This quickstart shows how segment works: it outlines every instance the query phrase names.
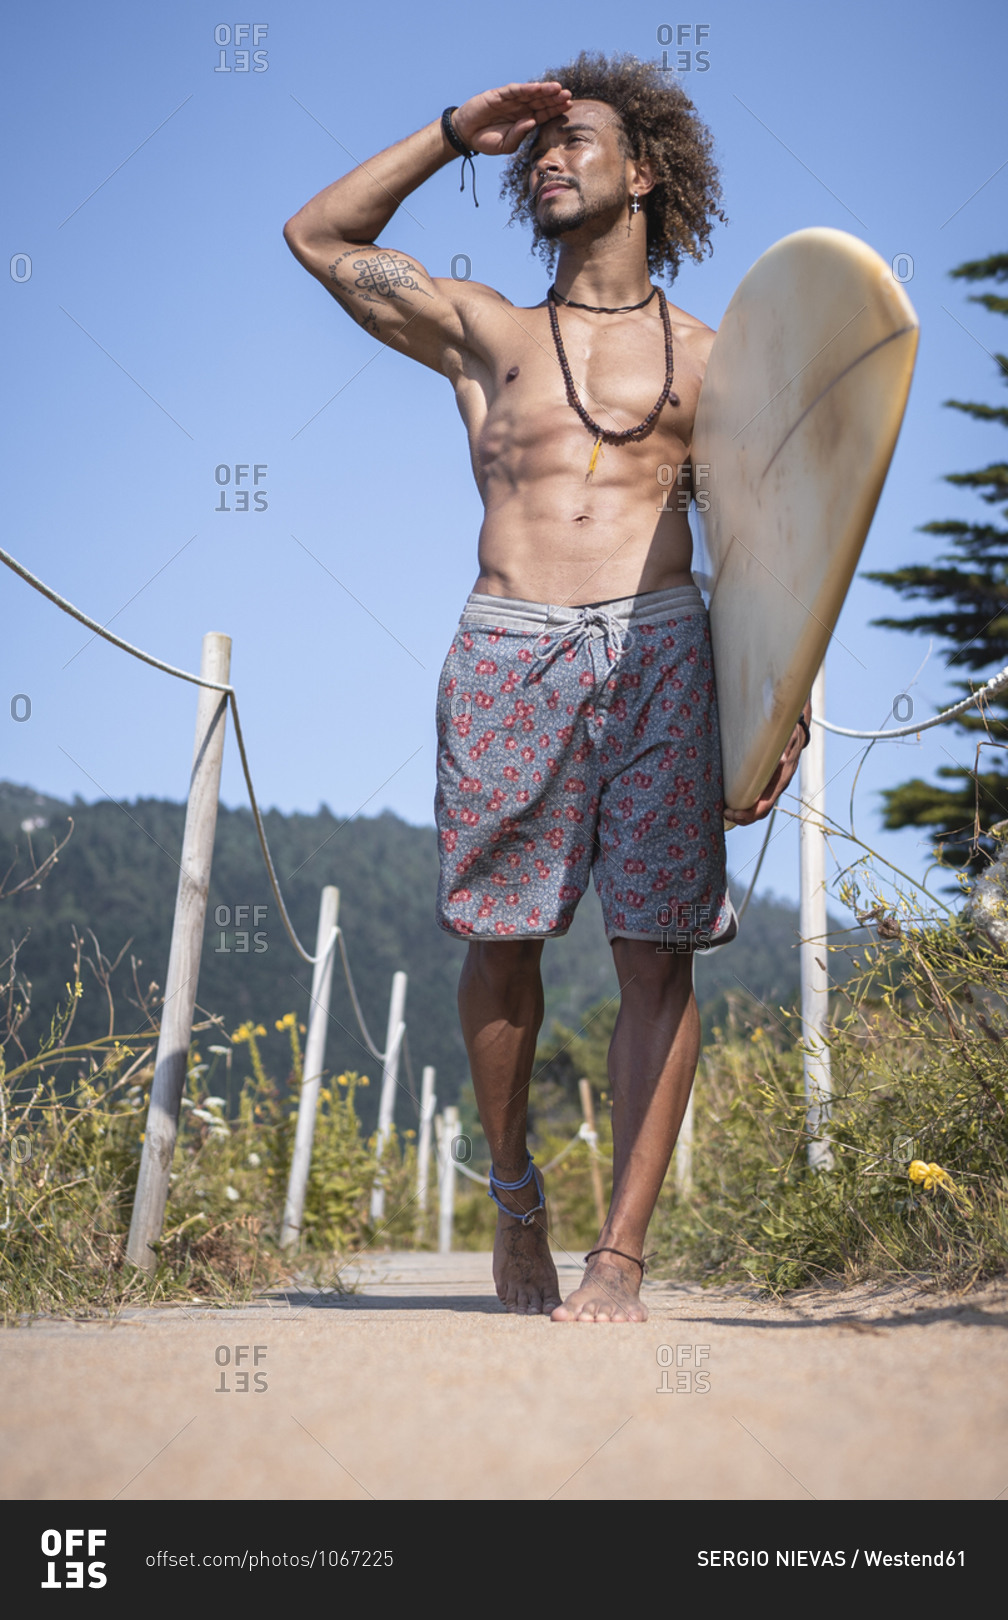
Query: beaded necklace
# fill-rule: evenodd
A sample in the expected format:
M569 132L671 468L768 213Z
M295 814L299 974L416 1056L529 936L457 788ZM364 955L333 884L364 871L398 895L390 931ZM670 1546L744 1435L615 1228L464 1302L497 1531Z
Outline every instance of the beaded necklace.
M568 403L576 411L584 425L593 434L594 442L585 482L592 478L604 442L615 444L640 441L648 434L667 400L674 406L680 403L679 396L672 391L674 367L672 333L666 298L661 287L656 288L664 331L666 370L664 387L657 401L644 419L635 427L623 430L606 430L591 417L579 399L561 337L556 302L559 296L552 286L546 295L552 334L565 384Z

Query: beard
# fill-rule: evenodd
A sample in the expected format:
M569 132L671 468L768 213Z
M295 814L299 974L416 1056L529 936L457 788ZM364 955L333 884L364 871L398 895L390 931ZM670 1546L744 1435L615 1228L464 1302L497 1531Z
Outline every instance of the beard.
M588 220L589 213L579 193L577 193L577 205L572 212L547 214L545 220L537 220L539 232L545 239L553 239L581 226Z
M560 237L578 228L593 219L601 217L625 206L625 197L622 185L616 183L610 196L594 200L591 205L586 204L579 189L571 185L571 190L576 192L577 206L571 209L547 211L545 219L535 218L539 233L544 238L550 240Z

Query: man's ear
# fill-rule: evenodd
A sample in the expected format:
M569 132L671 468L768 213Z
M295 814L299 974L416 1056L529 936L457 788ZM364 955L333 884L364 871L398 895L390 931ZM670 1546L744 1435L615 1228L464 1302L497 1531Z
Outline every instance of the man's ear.
M652 165L646 157L630 160L630 191L636 191L642 198L655 188L656 181Z

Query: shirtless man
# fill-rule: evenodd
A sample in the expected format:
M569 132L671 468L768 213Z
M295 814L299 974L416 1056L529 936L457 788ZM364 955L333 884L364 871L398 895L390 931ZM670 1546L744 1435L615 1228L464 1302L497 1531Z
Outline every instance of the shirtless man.
M692 539L687 519L693 417L714 332L652 288L654 269L674 270L683 250L700 258L718 198L708 138L683 91L654 66L584 56L548 81L513 84L476 95L322 190L284 226L292 253L367 332L446 377L454 388L485 513L478 544L479 573L441 675L438 706L439 923L468 941L458 1001L481 1120L492 1155L491 1192L499 1208L494 1255L496 1292L510 1311L592 1322L645 1320L639 1295L645 1235L670 1159L699 1060L700 1023L692 986L692 951L733 938L737 924L726 887L722 814L742 824L765 816L794 773L803 740L802 720L757 805L725 811L707 615L691 574ZM622 998L609 1053L615 1174L610 1209L579 1288L562 1304L549 1248L542 1180L526 1149L527 1094L544 1003L539 967L544 938L565 933L593 865ZM538 240L558 252L554 294L530 309L515 306L490 286L433 277L408 254L375 245L397 205L462 150L511 158L508 173Z

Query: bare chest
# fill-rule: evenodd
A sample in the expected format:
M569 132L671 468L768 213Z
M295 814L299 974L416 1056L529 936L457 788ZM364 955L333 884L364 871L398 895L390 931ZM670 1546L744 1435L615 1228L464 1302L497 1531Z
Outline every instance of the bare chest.
M688 345L671 324L668 342L657 306L651 319L581 315L561 308L554 331L546 309L524 311L495 342L481 434L485 451L492 456L508 443L535 443L573 412L595 431L618 435L650 421L660 439L676 439L688 447L702 376ZM667 399L656 411L669 382Z

